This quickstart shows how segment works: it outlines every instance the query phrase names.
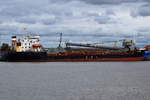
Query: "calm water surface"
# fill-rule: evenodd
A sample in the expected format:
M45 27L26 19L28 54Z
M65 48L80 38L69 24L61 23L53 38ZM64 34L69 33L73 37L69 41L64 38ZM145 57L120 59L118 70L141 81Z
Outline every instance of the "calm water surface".
M8 63L0 62L0 100L150 100L150 62L108 62L86 63Z

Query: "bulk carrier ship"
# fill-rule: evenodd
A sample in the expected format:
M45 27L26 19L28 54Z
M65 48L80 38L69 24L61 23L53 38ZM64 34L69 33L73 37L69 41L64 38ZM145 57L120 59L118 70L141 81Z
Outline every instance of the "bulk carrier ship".
M125 41L127 40L122 41L123 45L123 47L114 47L98 45L91 44L75 43L66 43L66 47L64 48L62 48L59 44L59 47L52 50L53 49L48 49L46 50L40 43L40 36L28 35L21 38L16 39L18 38L16 36L12 36L12 41L11 48L12 49L7 52L5 52L1 58L4 60L2 61L15 62L80 62L80 61L84 62L84 61L88 62L93 61L93 62L100 61L140 61L144 60L144 53L134 47L134 43L131 39L131 41Z

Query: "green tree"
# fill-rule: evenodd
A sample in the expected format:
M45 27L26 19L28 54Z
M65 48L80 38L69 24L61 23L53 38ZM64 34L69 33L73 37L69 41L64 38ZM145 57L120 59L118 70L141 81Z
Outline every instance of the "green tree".
M3 43L0 49L1 51L6 52L4 51L9 51L10 49L10 47L7 43Z

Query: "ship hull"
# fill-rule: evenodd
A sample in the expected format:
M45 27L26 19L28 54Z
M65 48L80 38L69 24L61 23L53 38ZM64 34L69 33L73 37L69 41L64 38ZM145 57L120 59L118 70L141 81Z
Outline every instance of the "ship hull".
M92 59L56 59L58 60L54 59L46 59L42 60L44 59L39 59L25 60L6 60L9 62L125 62L132 61L130 62L135 61L143 61L144 59L144 57L132 57L128 58L106 58Z
M16 62L25 61L23 62L28 61L38 61L42 60L40 61L44 60L42 61L47 60L47 53L45 52L8 52L10 53L6 53L3 58L5 62L6 61L11 62Z
M133 53L114 53L98 52L83 52L85 53L77 52L74 53L66 52L54 54L48 54L45 52L12 52L5 55L5 61L12 62L96 62L113 61L143 61L144 59L143 53L139 52Z
M142 52L130 53L126 53L124 54L123 52L123 54L119 52L120 53L109 53L109 54L102 52L100 54L96 54L96 52L93 56L93 52L88 52L90 53L78 54L79 53L73 54L67 54L69 55L65 54L51 55L48 56L48 61L57 62L96 62L111 61L143 61L144 59L143 53Z
M150 61L150 58L144 58L144 61Z
M146 61L150 61L150 51L145 51L144 54L144 60Z
M143 61L144 58L142 57L129 57L131 58L128 57L126 58L104 58L90 59L60 59L54 60L56 59L50 59L46 61L51 62L104 62L111 61L109 62L114 61Z
M0 61L4 61L4 58L5 54L4 53L0 53Z

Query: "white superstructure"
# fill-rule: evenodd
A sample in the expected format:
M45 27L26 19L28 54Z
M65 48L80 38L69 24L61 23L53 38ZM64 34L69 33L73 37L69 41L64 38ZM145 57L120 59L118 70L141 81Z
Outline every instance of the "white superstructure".
M17 40L16 36L13 36L12 39L12 49L18 52L25 52L30 51L37 52L41 51L40 36L28 35L26 36L25 36L21 38L18 38Z

